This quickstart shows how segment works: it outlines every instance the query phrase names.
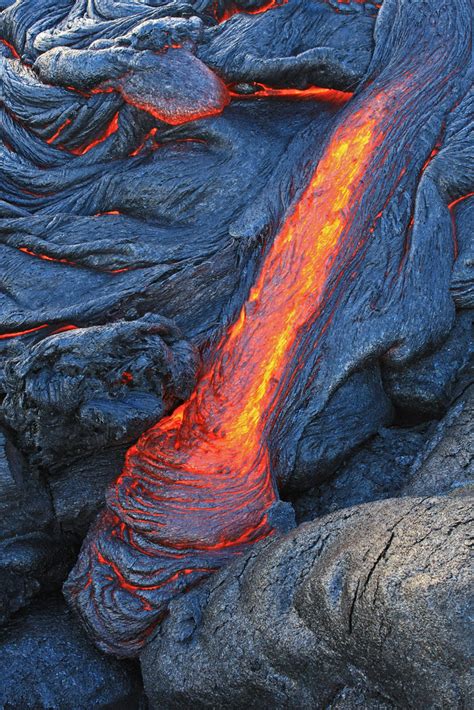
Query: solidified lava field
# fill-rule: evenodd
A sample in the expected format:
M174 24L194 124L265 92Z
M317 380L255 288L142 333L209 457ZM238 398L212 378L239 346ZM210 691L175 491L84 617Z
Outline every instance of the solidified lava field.
M474 107L471 0L0 0L0 710L179 709L386 710L468 708L473 702L469 548L474 462L474 239Z

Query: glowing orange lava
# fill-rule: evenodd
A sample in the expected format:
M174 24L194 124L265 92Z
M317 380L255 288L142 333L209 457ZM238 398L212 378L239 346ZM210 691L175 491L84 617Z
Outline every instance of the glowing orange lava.
M174 549L190 548L208 551L242 546L273 533L266 512L277 499L266 444L266 432L278 410L279 392L294 363L294 347L303 329L318 315L328 278L344 239L352 224L351 207L364 194L364 178L382 138L378 127L384 107L383 94L373 98L370 106L356 112L336 129L310 183L274 241L264 261L259 277L238 317L221 342L214 364L200 382L189 400L144 435L128 453L125 467L109 496L109 505L118 517L163 546L170 540ZM213 514L219 517L219 529L212 525ZM244 515L247 508L253 512L250 516Z
M55 133L49 138L45 141L49 144L52 144L58 137L64 129L66 126L71 124L71 120L70 119L66 119L59 127Z
M257 15L282 6L287 4L289 0L271 0L260 8L253 10L247 10L239 8L234 5L226 9L220 19L221 22L225 21L236 14Z
M234 4L231 4L224 12L221 16L219 21L224 22L237 14L252 15L258 15L285 5L288 3L288 0L271 0L259 8L254 10L243 9L238 7ZM340 5L348 5L353 4L364 5L367 0L335 0ZM382 2L378 3L374 0L372 4L375 9L380 9ZM337 12L337 8L331 5L331 7Z
M67 264L71 266L76 266L76 264L66 259L61 258L51 257L45 254L35 252L25 247L19 247L19 251L20 251L28 255L48 261Z
M92 141L88 144L79 148L73 149L69 151L76 155L83 155L96 146L104 141L110 136L118 130L119 124L119 113L117 112L112 119L109 124L101 135L97 138Z
M452 201L448 206L450 210L453 208L458 204L471 197L474 197L474 192L470 192Z
M268 98L300 100L319 100L331 103L338 106L342 106L349 101L353 94L348 92L330 89L313 86L306 89L282 88L273 88L260 83L255 85L256 90L252 93L248 94L244 94L238 93L230 89L230 94L232 98L241 99L249 99Z
M11 53L13 58L18 59L20 59L20 56L15 47L11 43L4 39L0 39L0 41L3 45L7 47Z
M49 324L44 324L39 326L31 328L26 330L9 333L0 334L0 340L14 338L18 337L39 331L45 328L49 327Z

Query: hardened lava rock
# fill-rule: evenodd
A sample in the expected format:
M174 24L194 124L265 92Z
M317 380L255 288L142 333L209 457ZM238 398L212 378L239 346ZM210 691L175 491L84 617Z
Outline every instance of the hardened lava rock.
M326 708L415 709L420 707L461 709L470 706L474 689L471 672L472 651L468 626L470 602L469 541L472 502L472 497L393 499L345 509L303 525L278 542L261 544L208 583L204 588L171 603L170 614L142 654L141 661L147 696L153 709L218 708Z
M58 464L106 447L131 441L189 395L194 387L199 360L196 350L182 335L177 327L169 320L150 314L136 321L121 321L108 325L67 330L44 339L8 362L4 381L0 386L4 394L0 415L6 423L14 429L19 442L32 461L46 465Z
M51 594L49 599L34 603L29 610L18 615L7 628L0 632L0 707L10 710L88 710L92 708L122 710L141 710L146 707L138 669L130 664L104 657L91 643L71 612L60 597Z
M0 597L4 619L65 578L60 536L78 544L106 496L106 507L92 525L64 590L97 647L122 657L142 653L147 689L154 706L387 708L468 705L460 615L465 611L464 544L468 460L460 451L470 407L461 399L432 439L433 449L420 451L426 431L376 433L396 416L420 420L444 414L469 348L469 315L455 319L455 310L472 306L473 97L470 72L471 10L469 0L386 0L382 3L354 0L128 1L20 0L0 7L0 167L1 347L5 376L0 375L6 449L15 450L10 435L40 471L8 465L4 483L6 583ZM62 609L40 619L46 655L67 669L67 703L93 705L95 671L88 680L75 670L74 657L95 670L98 657L67 638L72 617ZM293 496L317 484L322 495L309 514L332 514L277 541L276 534L291 527L291 508L278 500L278 487ZM21 667L19 689L5 653L10 703L63 703L62 688L51 683L53 699L25 691L31 666ZM96 703L134 702L126 679L113 672L117 693L97 693ZM253 545L256 550L208 585L172 602ZM326 481L351 451L373 435L372 445L331 481ZM18 638L23 657L25 632L16 625L7 640L9 654ZM395 493L406 500L373 503ZM122 469L123 450L145 431L128 453ZM44 666L38 643L31 656ZM26 634L36 639L34 618ZM78 699L76 677L85 689Z
M9 433L0 428L0 628L21 609L31 603L32 599L40 594L48 595L62 584L74 559L74 552L68 541L61 539L49 490L43 479L35 469L30 468L21 453L16 447Z

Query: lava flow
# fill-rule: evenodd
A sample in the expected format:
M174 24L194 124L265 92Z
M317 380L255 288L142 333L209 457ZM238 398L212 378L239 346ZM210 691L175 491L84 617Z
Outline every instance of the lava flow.
M258 277L236 319L222 338L210 368L204 373L190 399L143 435L128 452L123 472L108 492L106 509L89 532L76 565L66 583L64 591L102 650L125 656L137 654L167 610L170 600L258 541L273 535L282 517L272 469L274 452L268 445L288 405L288 391L299 391L312 374L304 371L303 353L311 353L311 364L323 355L324 338L331 327L331 315L345 286L364 281L367 265L364 259L373 240L383 238L373 226L396 205L408 230L410 199L436 140L435 131L428 141L416 144L428 116L452 95L453 61L465 66L463 54L421 11L432 14L428 3L404 5L391 29L394 53L382 73L376 69L361 91L342 108L313 175L264 256ZM422 46L438 63L429 65L408 29L415 20L430 33ZM451 19L457 16L459 5L442 6ZM393 253L404 239L403 228L397 242L390 234Z
M298 366L294 354L300 336L317 317L322 307L328 276L352 229L354 212L349 209L364 196L364 179L374 162L384 135L378 127L385 111L386 94L374 94L363 108L350 113L335 131L309 185L270 248L258 278L236 320L223 339L212 368L204 375L190 399L147 433L129 450L123 473L108 494L108 509L87 538L79 562L64 588L71 601L79 607L101 648L120 655L134 654L163 613L170 597L194 584L249 545L274 533L273 513L278 500L270 468L266 436L283 403L280 396L282 385ZM125 569L117 562L131 552L135 560ZM199 569L192 563L195 557L199 558Z

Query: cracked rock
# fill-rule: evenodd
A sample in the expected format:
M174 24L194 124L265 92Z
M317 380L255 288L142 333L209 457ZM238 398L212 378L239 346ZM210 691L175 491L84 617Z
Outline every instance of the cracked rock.
M339 511L310 524L303 525L279 540L262 544L214 578L204 588L173 602L169 615L141 657L145 686L152 708L280 708L284 709L316 708L464 708L470 706L472 689L470 670L471 648L466 624L470 598L467 543L472 499L456 498L386 500Z

